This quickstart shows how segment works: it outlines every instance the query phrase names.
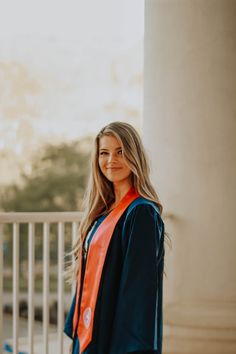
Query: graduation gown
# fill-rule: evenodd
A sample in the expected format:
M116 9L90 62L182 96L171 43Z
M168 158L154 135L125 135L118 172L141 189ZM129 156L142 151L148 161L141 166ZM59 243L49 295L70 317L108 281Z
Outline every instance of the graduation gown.
M126 354L130 353L143 354L162 354L163 318L162 298L163 292L164 242L164 224L160 215L159 210L155 204L140 196L129 205L116 224L107 252L100 282L95 311L92 340L81 354ZM76 292L65 322L64 332L73 340L72 354L79 354L79 342L76 332L73 339L73 317L75 309ZM97 228L101 224L108 214L99 217L90 235L88 246ZM86 259L82 261L82 286L86 263ZM81 285L80 292L80 301L83 288Z

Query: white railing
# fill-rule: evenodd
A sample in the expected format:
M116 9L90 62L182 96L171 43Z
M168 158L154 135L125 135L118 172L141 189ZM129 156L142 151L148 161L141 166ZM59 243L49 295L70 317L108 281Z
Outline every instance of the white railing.
M34 354L34 271L35 259L34 255L35 251L35 224L39 223L43 224L43 292L43 337L42 354L49 354L49 265L50 261L49 257L50 253L49 232L51 223L57 223L58 227L57 238L58 236L58 256L57 297L57 341L58 347L55 352L58 354L63 354L63 337L64 315L64 280L63 276L64 266L64 223L72 223L72 242L76 237L77 229L81 216L81 212L40 212L24 213L0 213L0 353L3 353L3 303L2 305L3 294L3 224L13 224L13 231L12 235L13 239L13 354L18 354L19 350L19 257L19 248L20 236L19 227L21 223L28 224L28 354ZM72 293L75 291L72 288Z

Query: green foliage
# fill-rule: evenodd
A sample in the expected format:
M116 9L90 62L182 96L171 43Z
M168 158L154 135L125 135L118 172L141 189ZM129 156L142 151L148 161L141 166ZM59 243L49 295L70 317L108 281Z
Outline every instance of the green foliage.
M21 185L10 185L3 190L1 200L1 208L5 211L74 211L80 208L82 199L87 181L89 167L88 165L90 156L89 145L91 145L91 140L87 138L80 141L67 144L62 144L58 146L52 145L45 146L39 154L32 161L30 174L21 173L22 181Z

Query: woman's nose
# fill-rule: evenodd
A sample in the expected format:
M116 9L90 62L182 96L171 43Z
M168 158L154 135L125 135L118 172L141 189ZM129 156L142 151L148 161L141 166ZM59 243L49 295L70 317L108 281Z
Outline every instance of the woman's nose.
M111 152L108 157L108 162L112 162L114 160L114 156Z

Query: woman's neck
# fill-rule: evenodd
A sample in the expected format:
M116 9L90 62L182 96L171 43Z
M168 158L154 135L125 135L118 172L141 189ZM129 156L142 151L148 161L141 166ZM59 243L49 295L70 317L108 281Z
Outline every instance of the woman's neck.
M113 186L114 186L115 200L112 205L110 209L116 207L129 190L132 186L131 182L130 181L126 181L122 183L114 183Z

